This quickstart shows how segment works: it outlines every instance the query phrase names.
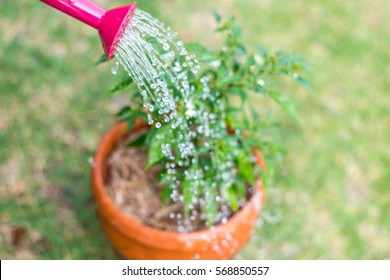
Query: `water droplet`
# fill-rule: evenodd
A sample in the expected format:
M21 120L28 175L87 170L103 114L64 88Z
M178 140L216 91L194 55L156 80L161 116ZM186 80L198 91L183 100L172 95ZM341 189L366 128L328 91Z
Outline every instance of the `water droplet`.
M111 69L112 74L116 75L118 73L119 67L119 62L117 61Z
M258 79L257 82L257 84L263 87L265 84L264 80L260 79Z
M165 43L163 45L163 49L166 51L168 51L170 48L169 44Z
M196 117L197 114L195 110L191 109L188 109L185 114L186 114L186 116L190 118L195 117Z

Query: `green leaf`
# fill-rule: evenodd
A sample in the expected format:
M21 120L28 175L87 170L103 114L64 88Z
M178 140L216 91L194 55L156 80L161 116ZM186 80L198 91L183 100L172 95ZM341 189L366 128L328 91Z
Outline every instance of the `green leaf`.
M137 117L137 112L132 109L131 107L127 106L126 106L122 108L121 109L116 115L118 118L119 122L127 122L127 125L129 129L133 127L135 123L135 121Z
M246 195L246 190L247 190L246 186L245 181L244 181L239 178L236 179L235 190L237 193L238 200L244 200ZM253 172L253 176L255 176L255 168L253 168L254 174ZM254 185L254 182L251 184Z
M231 208L233 211L237 211L239 206L239 201L237 193L234 189L233 187L229 187L231 188L227 189L224 195L224 197L228 204Z
M202 45L197 43L188 43L187 42L186 47L190 52L193 52L197 54L199 61L204 62L209 62L214 61L216 60L216 56L213 51L209 50Z
M119 117L124 114L128 112L129 111L131 111L131 107L129 106L124 106L114 115L118 117Z
M266 94L266 90L265 90L264 86L257 83L256 84L254 87L255 92L256 92L260 93L264 95Z
M170 128L169 124L164 126L156 130L151 140L149 149L148 160L146 167L146 169L150 168L153 164L160 162L165 157L162 151L162 149L161 145L163 144L170 143L170 138L172 137Z
M237 55L246 55L247 53L246 47L242 44L239 43L237 46L237 50L234 53Z
M127 76L126 78L121 81L115 86L109 90L105 92L106 95L110 95L111 94L119 91L127 87L132 84L133 84L133 81L131 77Z
M154 126L152 126L149 130L146 137L145 142L146 145L149 146L150 146L152 140L157 131L157 128Z
M130 110L124 112L118 116L119 121L123 122L124 121L128 121L126 120L131 119L135 118L135 117L134 113Z
M270 97L272 99L286 112L292 116L296 121L300 121L300 119L295 107L289 98L286 96L277 92L269 91L268 94Z
M233 87L228 90L231 92L231 93L240 97L243 103L247 98L247 93L242 89L237 87Z
M239 128L241 124L238 118L239 113L241 112L238 108L228 107L226 111L226 121L228 126L233 129Z
M162 195L162 200L164 204L168 204L170 202L172 193L173 193L173 191L172 187L168 184L163 188L161 195Z
M259 113L251 106L250 109L251 117L255 124L260 124L261 120Z
M147 42L153 44L157 44L158 43L157 38L153 37L148 37L146 40Z
M138 118L144 121L144 122L148 122L148 119L147 114L146 114L143 112L137 111L135 114L137 117Z
M310 92L312 92L312 88L310 84L307 80L300 76L299 76L294 79L303 87Z
M237 158L238 164L238 171L241 176L247 180L250 184L254 184L255 179L254 176L254 165L252 161L250 155L246 154L243 150L238 156Z
M131 142L126 146L130 147L136 147L141 146L145 144L146 134L147 133L143 134Z
M123 120L127 122L127 124L128 129L130 129L134 127L136 119L136 116L134 115L132 115L127 118Z
M202 146L200 146L197 151L197 153L198 155L207 154L211 151L210 147Z
M267 53L266 49L259 45L255 45L256 50L257 50L262 57L263 58L264 58L268 57L268 53Z
M241 78L237 75L229 75L227 76L226 76L220 80L219 86L225 86L231 84L232 84Z
M212 11L214 18L217 23L220 23L222 18L221 17L217 11L213 9Z
M222 63L218 68L217 73L217 87L221 87L223 82L223 80L227 78L229 74L229 71L225 64Z
M95 63L95 66L99 65L108 61L106 55L104 54L102 55L101 56Z
M232 32L232 38L236 40L240 38L242 34L242 29L235 24L235 21L233 21Z
M218 60L214 52L204 47L203 45L195 43L189 43L185 45L189 51L192 52L196 53L199 60L199 61L204 62L210 62ZM182 62L180 63L184 62L183 60ZM185 58L182 59L184 60Z

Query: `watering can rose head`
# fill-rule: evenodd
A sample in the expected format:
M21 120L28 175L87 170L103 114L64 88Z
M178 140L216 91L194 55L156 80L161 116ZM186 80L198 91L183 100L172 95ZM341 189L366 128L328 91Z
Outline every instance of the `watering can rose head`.
M116 47L127 25L131 19L136 8L136 3L134 2L127 5L109 10L105 10L101 7L89 0L39 0L50 6L61 11L98 30L107 59L109 59L114 55Z

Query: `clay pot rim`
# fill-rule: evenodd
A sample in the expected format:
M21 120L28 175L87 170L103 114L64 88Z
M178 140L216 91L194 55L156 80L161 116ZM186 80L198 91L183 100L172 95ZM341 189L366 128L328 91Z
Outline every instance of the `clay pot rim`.
M261 181L257 181L257 187L246 205L232 216L227 223L218 225L208 228L192 232L184 233L162 230L151 227L141 223L124 214L115 204L109 196L104 183L103 174L103 170L106 158L111 151L115 144L123 135L131 133L138 129L145 128L149 126L139 119L131 130L127 130L127 123L121 123L113 125L104 135L99 144L94 157L94 162L92 168L91 177L95 197L102 197L108 213L104 213L100 212L100 214L110 218L110 216L117 216L125 225L118 225L115 221L110 221L111 225L125 234L129 230L133 230L139 233L133 236L140 242L154 246L155 241L145 239L145 236L154 235L159 235L163 239L176 239L185 242L194 242L204 240L204 235L215 234L219 235L227 233L233 227L238 224L239 220L245 218L250 211L254 208L258 210L265 201L265 193ZM257 159L257 166L264 166L264 161L263 156L260 151L254 149L254 155ZM165 247L170 248L171 246L163 244L159 244L160 247Z

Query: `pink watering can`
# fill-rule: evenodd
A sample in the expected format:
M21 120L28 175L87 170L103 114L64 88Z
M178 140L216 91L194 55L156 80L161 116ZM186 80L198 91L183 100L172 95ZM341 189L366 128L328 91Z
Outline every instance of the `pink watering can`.
M126 27L133 15L137 4L134 2L124 6L112 9L107 11L91 1L87 0L39 0L75 18L98 30L107 59L109 59L114 55L116 47Z

